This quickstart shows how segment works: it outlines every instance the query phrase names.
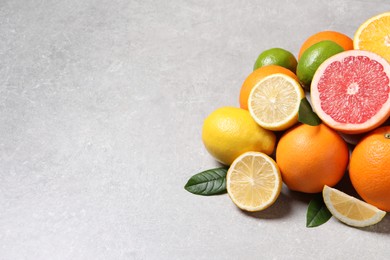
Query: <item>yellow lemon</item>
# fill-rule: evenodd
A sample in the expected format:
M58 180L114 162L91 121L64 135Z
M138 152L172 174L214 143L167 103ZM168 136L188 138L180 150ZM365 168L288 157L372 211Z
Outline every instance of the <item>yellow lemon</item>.
M324 201L327 207L332 214L334 216L342 222L348 225L358 227L363 227L375 224L381 221L385 215L387 213L365 202L348 195L336 189L329 187L325 185L323 189L323 195Z
M256 123L247 110L234 107L223 107L214 111L205 119L202 132L202 140L208 152L218 161L226 165L230 165L237 157L246 152L251 151L255 151L262 152L269 155L274 151L276 137L273 132L262 128Z
M298 112L301 99L305 96L303 89L295 79L285 74L278 73L266 77L259 82L252 90L249 97L248 104L249 111L251 115L258 124L264 128L275 131L285 130L298 122Z

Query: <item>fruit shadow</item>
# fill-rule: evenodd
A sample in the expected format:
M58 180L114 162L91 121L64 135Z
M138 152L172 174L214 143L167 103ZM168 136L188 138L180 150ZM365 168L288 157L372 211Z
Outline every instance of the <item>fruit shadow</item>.
M322 193L314 193L312 194L293 191L289 189L283 183L283 187L281 193L275 203L268 208L262 211L256 212L248 212L240 210L243 214L252 217L262 219L275 219L282 218L288 216L292 212L293 208L300 204L306 207L308 206L311 200L318 196L322 196ZM348 182L349 178L348 179L346 182ZM352 187L352 185L349 186Z
M292 202L300 202L305 205L309 205L310 201L316 196L322 193L310 194L302 193L289 190L284 184L282 190L279 196L275 203L268 208L262 211L256 212L249 212L241 210L237 207L235 208L243 214L250 217L260 219L279 219L287 216L291 213L293 204ZM390 235L390 214L387 214L378 224L367 227L361 228L355 228L357 229L366 232L376 233ZM356 198L362 200L354 188L350 180L348 171L346 172L340 182L334 187ZM341 221L340 224L345 225Z
M241 211L238 207L237 210L238 210L245 215L251 217L259 219L277 219L282 218L286 216L290 213L291 209L291 203L289 202L290 198L288 198L285 194L281 193L275 203L266 209L263 210L258 212L250 212L242 210Z
M292 211L295 204L300 203L307 205L309 204L310 200L314 198L318 194L307 194L299 192L291 191L283 184L282 190L278 198L275 203L268 208L262 211L256 212L249 212L240 210L243 214L254 218L265 219L279 219L288 216Z
M386 216L378 223L374 225L362 228L356 228L362 231L376 233L385 234L390 235L390 215L386 214ZM362 199L356 191L353 186L350 179L349 174L350 173L346 172L342 179L335 187L335 188L340 190L352 196L361 200L363 200Z
M365 232L375 233L384 234L387 236L390 236L390 215L386 214L386 216L378 223L374 225L362 228L356 228L358 229Z

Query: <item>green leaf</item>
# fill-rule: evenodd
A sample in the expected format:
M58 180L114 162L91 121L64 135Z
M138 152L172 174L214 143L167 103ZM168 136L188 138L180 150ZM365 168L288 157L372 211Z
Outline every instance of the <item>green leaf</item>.
M201 195L206 195L204 196L226 193L226 176L228 168L224 167L220 167L222 168L217 168L204 171L195 175L190 178L184 188L188 191L194 194Z
M311 200L308 207L306 219L307 219L306 223L306 227L316 227L321 225L327 222L332 216L330 212L327 208L323 200L322 194L318 195L318 196Z
M310 104L306 98L303 98L300 103L298 114L298 121L305 124L313 126L317 126L317 125L321 124L321 120L318 116L312 109Z

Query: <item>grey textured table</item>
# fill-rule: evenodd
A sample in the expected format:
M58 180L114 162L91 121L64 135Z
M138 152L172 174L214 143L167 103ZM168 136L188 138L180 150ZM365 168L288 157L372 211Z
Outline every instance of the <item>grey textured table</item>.
M271 1L175 1L98 0L40 1L0 0L0 259L307 259L387 259L390 254L390 220L389 215L378 225L365 229L350 228L333 219L321 227L309 229L304 226L308 197L284 189L274 207L253 215L238 210L226 195L210 197L195 196L185 191L183 186L191 175L218 165L206 152L200 138L203 119L219 106L238 106L239 89L259 53L267 48L282 47L297 54L301 44L310 34L327 29L341 31L351 36L362 22L373 15L390 10L390 2L381 0Z

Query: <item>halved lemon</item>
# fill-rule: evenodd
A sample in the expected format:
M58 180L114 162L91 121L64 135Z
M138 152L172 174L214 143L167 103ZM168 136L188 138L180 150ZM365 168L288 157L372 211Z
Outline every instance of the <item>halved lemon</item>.
M284 130L290 127L296 123L298 119L298 112L301 99L305 96L303 89L297 81L293 78L284 74L277 73L266 77L259 82L252 90L249 96L248 103L248 109L251 115L260 126L266 129L276 131Z
M234 160L227 173L226 180L227 191L231 199L240 209L248 211L260 211L272 205L276 200L281 192L282 182L281 175L278 166L272 158L263 153L257 152L246 152Z
M372 225L377 223L381 221L385 215L386 212L379 209L374 206L367 203L344 193L336 189L329 187L325 185L323 189L323 195L324 201L327 207L332 214L334 216L342 222L348 225L356 227L364 227Z
M389 63L390 61L390 12L386 12L375 16L369 19L362 24L355 33L353 42L354 44L354 49L365 50L369 51L374 52L385 58Z

